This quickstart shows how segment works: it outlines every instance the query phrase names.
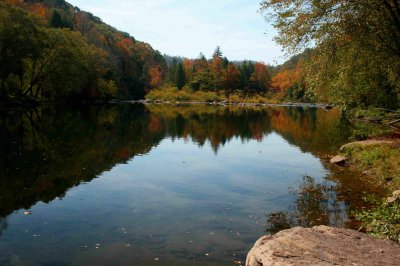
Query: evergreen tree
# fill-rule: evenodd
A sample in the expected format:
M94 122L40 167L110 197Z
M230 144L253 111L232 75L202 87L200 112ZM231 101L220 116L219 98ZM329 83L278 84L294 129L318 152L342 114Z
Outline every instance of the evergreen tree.
M177 66L177 60L174 58L169 66L168 71L168 80L173 83L176 83Z
M200 53L198 59L202 61L207 61L207 60L204 54L202 53Z
M223 57L222 64L223 69L227 69L229 64L229 59L228 61L227 57Z
M220 46L217 46L214 52L213 57L213 58L217 57L221 58L223 54L222 53Z
M64 22L63 24L62 18L60 14L60 13L55 10L54 10L52 14L52 16L50 22L50 26L54 28L63 28L64 26Z
M184 87L185 83L185 75L182 63L179 63L176 72L176 87L177 85L178 89L182 89Z

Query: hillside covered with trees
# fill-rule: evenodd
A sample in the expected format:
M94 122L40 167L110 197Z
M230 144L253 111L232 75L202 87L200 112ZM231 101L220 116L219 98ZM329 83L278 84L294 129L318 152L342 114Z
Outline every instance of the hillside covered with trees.
M270 102L294 101L334 103L344 107L382 107L394 109L399 107L400 91L400 6L398 0L369 0L365 1L333 0L320 1L302 0L262 0L260 12L279 30L276 40L292 57L282 65L273 66L253 61L229 61L218 47L209 59L202 54L194 59L162 55L147 44L102 22L100 18L71 5L63 0L0 0L0 102L30 102L34 103L80 101L88 102L111 99L138 99L192 101Z
M163 57L148 44L136 40L127 33L121 32L103 22L98 18L88 12L84 12L62 0L1 0L0 8L0 100L4 102L14 101L51 102L62 102L75 100L84 101L102 100L114 98L129 99L142 99L146 91L152 87L159 85L166 72L166 65Z

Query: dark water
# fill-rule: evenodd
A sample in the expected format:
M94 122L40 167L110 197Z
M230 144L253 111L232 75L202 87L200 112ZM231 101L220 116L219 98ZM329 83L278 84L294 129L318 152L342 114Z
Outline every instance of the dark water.
M359 193L375 188L359 181L357 175L330 167L323 158L328 154L335 154L340 145L357 136L357 128L341 117L338 112L312 108L229 108L206 106L175 107L165 106L120 105L105 107L95 107L78 110L41 109L26 111L0 112L0 265L235 265L235 261L244 261L246 254L256 240L267 232L274 232L297 225L310 226L318 224L349 226L350 210L359 207ZM30 210L31 215L23 213Z

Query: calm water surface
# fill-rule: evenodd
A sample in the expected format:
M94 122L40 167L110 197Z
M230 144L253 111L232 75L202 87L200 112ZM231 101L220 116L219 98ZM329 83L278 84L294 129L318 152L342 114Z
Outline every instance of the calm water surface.
M65 110L47 109L1 112L0 120L0 265L234 265L244 260L247 252L258 238L265 234L298 225L309 226L320 224L348 227L350 210L359 206L359 192L374 189L360 183L355 175L329 166L324 159L327 154L335 154L340 145L355 137L357 130L336 112L313 108L251 108L200 106L183 107L159 105L145 107L140 104Z

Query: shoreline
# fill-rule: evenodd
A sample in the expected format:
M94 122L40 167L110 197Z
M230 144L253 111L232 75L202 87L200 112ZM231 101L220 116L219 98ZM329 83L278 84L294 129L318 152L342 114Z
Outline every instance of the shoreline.
M269 103L245 102L239 102L217 101L212 102L198 101L167 101L157 100L153 101L147 100L134 100L130 101L111 101L108 103L123 103L142 104L146 105L151 104L155 104L178 105L207 105L224 106L228 107L229 106L238 106L249 107L253 106L262 107L302 107L323 108L329 110L334 108L334 106L329 104L321 103L303 103L299 102Z

